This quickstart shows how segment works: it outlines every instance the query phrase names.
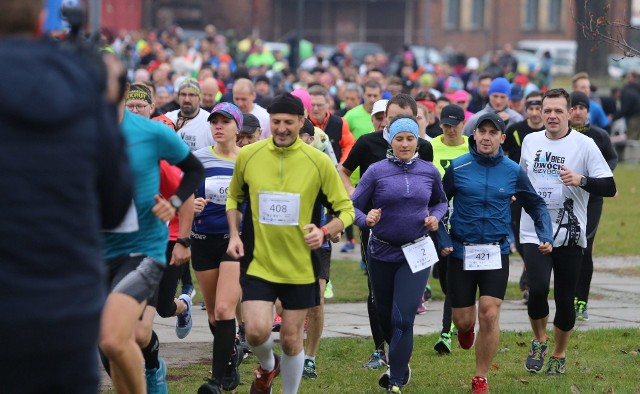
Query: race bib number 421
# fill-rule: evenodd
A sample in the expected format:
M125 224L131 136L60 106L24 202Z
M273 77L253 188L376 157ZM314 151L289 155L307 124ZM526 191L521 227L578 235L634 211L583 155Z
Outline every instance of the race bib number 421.
M294 193L270 192L259 192L259 223L264 224L287 226L295 226L299 225L300 198L300 194Z
M463 266L464 270L493 270L502 268L502 264L500 246L498 245L464 245L464 261Z

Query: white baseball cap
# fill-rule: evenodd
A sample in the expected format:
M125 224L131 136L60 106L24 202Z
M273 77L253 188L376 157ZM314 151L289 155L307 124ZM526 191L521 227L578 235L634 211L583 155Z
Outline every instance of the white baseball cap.
M384 112L386 110L387 104L389 100L385 99L383 99L375 102L371 113L372 116L380 112Z

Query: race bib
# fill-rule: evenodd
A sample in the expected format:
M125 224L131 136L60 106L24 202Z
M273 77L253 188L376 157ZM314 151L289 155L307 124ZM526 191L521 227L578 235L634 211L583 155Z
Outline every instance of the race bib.
M502 268L502 264L500 250L500 245L464 245L464 259L463 266L464 270L493 270Z
M402 246L402 250L412 272L415 273L425 269L435 264L439 259L438 255L433 242L430 237L423 237L413 242Z
M562 184L550 183L535 184L534 187L538 195L543 198L548 208L555 209L562 208L564 200L563 193L563 188Z
M220 205L226 205L228 194L228 190L231 180L231 176L213 176L205 178L205 198L210 200L210 202Z
M295 226L299 225L300 198L300 194L294 193L268 192L259 192L259 223L264 224L287 226Z
M131 233L139 230L137 211L133 199L124 218L119 225L115 228L107 231L114 233Z

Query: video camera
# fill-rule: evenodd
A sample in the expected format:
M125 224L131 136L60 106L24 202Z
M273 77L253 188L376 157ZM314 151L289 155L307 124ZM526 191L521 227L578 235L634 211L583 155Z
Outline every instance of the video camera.
M101 37L98 30L90 34L84 33L83 29L86 19L86 7L82 4L80 0L67 0L62 3L61 14L63 18L67 23L69 27L69 31L65 38L59 42L59 46L63 49L78 54L87 61L92 73L100 83L102 87L106 87L106 69L102 57L101 46Z

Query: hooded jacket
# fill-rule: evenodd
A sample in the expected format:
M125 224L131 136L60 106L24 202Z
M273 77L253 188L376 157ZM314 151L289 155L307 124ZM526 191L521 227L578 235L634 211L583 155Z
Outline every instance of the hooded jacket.
M495 156L484 156L478 153L474 138L469 138L469 153L454 159L445 172L443 180L444 189L448 198L453 200L453 211L450 218L450 231L454 250L452 254L455 258L462 259L464 255L462 243L485 244L499 242L501 246L501 254L509 254L509 244L506 240L509 232L511 217L510 207L511 199L514 194L534 220L537 235L542 242L553 243L551 221L545 202L536 192L524 171L514 162L504 156L501 146Z
M117 227L129 207L132 196L132 181L114 106L106 104L102 85L96 76L86 71L91 68L85 59L47 43L25 38L1 38L0 43L0 129L0 203L0 304L6 312L2 326L9 329L10 335L0 328L0 337L14 339L2 343L15 342L24 352L29 344L15 339L15 333L36 327L47 334L29 342L35 346L48 341L50 334L61 347L69 346L67 339L74 338L74 345L97 338L97 325L106 292L105 264L103 259L101 229Z

